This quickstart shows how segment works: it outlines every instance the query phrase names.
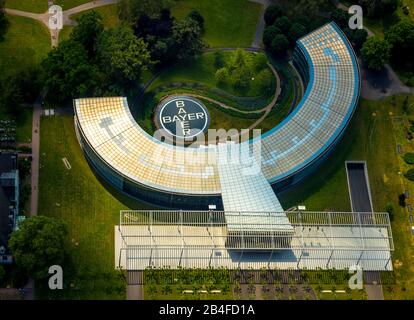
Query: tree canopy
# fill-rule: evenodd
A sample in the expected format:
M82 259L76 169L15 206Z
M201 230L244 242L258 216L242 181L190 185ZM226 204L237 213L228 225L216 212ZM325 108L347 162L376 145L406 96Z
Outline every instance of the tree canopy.
M92 10L81 15L77 20L78 24L73 30L71 34L71 38L77 42L81 43L88 52L89 56L91 56L95 53L97 40L100 34L103 32L104 28L102 20L102 16L98 13L96 11Z
M399 3L400 5L400 0L358 0L358 4L362 7L365 13L367 13L367 16L372 17L379 17L392 14L393 13L397 10Z
M88 53L81 43L71 39L63 42L57 47L53 49L49 53L47 57L42 63L44 82L49 89L49 93L48 97L55 101L62 101L69 97L78 97L87 95L96 84L95 79L95 75L97 71L95 66L91 65L88 60Z
M118 79L121 81L133 81L139 79L141 72L146 69L150 63L150 54L145 43L142 38L136 38L131 29L125 26L120 26L120 27L104 31L98 39L98 48L97 52L101 67L109 77Z
M384 66L389 60L391 55L391 45L387 41L379 39L379 38L374 36L368 39L364 44L361 50L362 57L367 64L370 69L381 70Z
M286 36L282 34L279 34L273 39L270 47L272 51L275 55L281 55L285 53L289 46L289 42Z
M176 49L176 54L179 59L185 58L199 54L206 46L204 42L201 37L201 28L197 22L190 18L187 18L175 23L173 27L173 38Z
M279 5L275 4L272 4L267 7L264 15L264 19L267 26L272 25L275 21L275 20L281 16L283 12Z
M406 20L403 20L389 28L385 35L385 39L392 45L392 56L394 61L400 64L410 64L413 69L412 60L414 49L414 22Z
M41 279L47 276L49 267L53 265L62 265L64 261L66 252L66 246L68 231L67 227L62 221L44 216L37 216L28 219L23 222L19 230L13 232L9 242L16 264L30 276L36 279Z

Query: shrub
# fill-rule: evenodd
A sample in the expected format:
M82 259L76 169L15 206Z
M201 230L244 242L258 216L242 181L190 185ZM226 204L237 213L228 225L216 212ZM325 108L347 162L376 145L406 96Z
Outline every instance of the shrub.
M404 156L404 161L408 164L414 164L414 153L406 153Z
M405 176L408 180L413 181L414 181L414 169L410 169L406 172Z
M399 200L399 205L403 207L407 206L406 205L406 201L405 203L406 198L404 193L402 194L401 194L398 196Z
M385 211L389 213L390 219L391 220L393 220L394 208L392 202L389 202L386 204ZM405 199L405 196L404 197Z
M223 68L218 69L215 74L215 76L216 80L220 83L223 83L227 81L228 77L228 73L227 68L223 67Z

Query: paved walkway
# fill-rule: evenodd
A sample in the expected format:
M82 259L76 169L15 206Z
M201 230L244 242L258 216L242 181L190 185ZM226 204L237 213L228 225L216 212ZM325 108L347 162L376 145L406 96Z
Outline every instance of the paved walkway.
M249 0L249 1L263 5L262 6L262 8L258 24L256 30L256 31L251 47L254 48L260 48L262 44L263 33L265 28L265 23L264 16L266 8L270 5L271 1L269 0Z
M267 116L275 105L278 98L281 92L281 82L278 74L272 64L268 64L272 71L276 79L276 85L275 92L274 96L272 100L268 105L261 109L248 111L246 110L240 110L236 108L227 105L214 99L197 94L186 93L187 96L191 96L197 98L201 98L216 104L220 106L221 108L231 110L240 113L244 114L248 114L265 113L254 123L247 129L251 130L258 126ZM165 97L165 99L176 96L180 96L183 94L173 94Z
M44 13L39 14L18 10L6 8L5 11L7 14L25 17L37 20L43 24L47 27L50 33L51 37L51 43L52 47L56 47L59 42L59 37L60 29L49 29L49 18L54 14L53 10L50 14L49 10ZM70 19L70 16L80 13L87 10L93 9L99 7L117 3L119 0L95 0L76 7L63 11L63 26L68 25L73 25L76 23ZM53 3L53 1L48 1L49 5Z

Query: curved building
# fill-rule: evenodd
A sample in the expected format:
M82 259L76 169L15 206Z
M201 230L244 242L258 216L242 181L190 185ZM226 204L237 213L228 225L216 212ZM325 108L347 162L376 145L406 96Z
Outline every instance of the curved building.
M219 210L222 205L221 201L222 187L220 176L220 146L213 145L197 148L176 147L159 141L148 134L137 124L130 112L126 98L113 97L111 98L100 98L78 99L74 101L75 117L75 125L79 141L89 161L106 180L118 189L134 197L144 199L153 203L169 207L206 209L208 204L215 203ZM330 152L343 134L357 106L360 89L359 69L352 47L340 29L333 22L316 30L298 41L294 54L294 62L307 86L302 100L292 113L282 122L260 137L241 144L251 150L260 146L260 159L256 158L260 165L261 173L276 191L285 188L295 183L314 170Z

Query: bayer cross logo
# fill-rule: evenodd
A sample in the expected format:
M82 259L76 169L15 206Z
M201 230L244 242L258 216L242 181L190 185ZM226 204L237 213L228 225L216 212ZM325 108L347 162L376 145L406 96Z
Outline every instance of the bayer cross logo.
M193 98L185 97L177 97L163 102L159 109L157 119L162 129L166 130L166 132L176 138L179 138L187 140L191 140L198 135L203 132L208 128L209 120L209 114L207 110L200 101Z

